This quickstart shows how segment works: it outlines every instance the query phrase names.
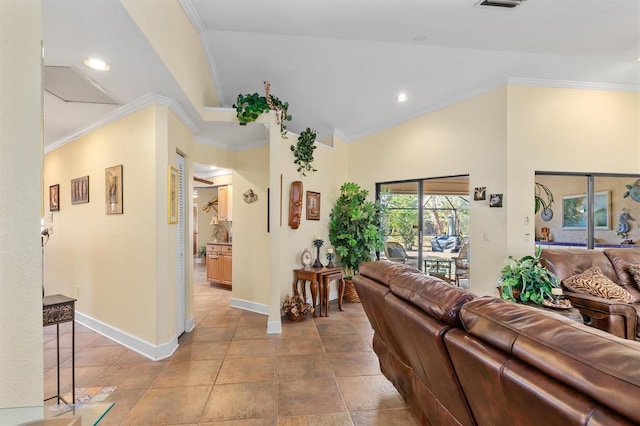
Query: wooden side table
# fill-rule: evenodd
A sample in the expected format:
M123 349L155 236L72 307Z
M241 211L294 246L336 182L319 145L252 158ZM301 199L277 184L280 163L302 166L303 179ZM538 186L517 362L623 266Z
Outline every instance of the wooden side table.
M307 267L307 268L294 269L293 294L295 295L299 294L298 287L298 283L302 280L302 296L306 301L306 281L310 282L310 288L312 297L312 301L314 310L313 317L317 317L316 300L318 293L318 271L320 271L324 268L317 268Z
M329 285L331 281L338 280L338 306L340 311L343 311L342 305L342 301L344 294L345 285L343 273L341 268L325 268L318 272L320 284L320 301L319 305L320 313L320 317L322 317L322 310L323 304L325 309L325 317L328 317L329 295Z
M324 302L326 316L328 316L329 283L333 280L339 280L339 298L338 302L340 311L342 311L342 300L344 293L344 279L342 269L338 267L330 268L323 267L319 268L308 267L294 270L294 280L292 286L294 296L300 294L298 287L298 283L302 280L302 296L306 299L306 282L310 282L310 287L314 312L313 317L318 317L317 305L321 310ZM316 305L316 300L318 296L318 287L320 285L320 301ZM322 311L319 315L322 316Z
M76 299L58 294L54 295L43 297L43 327L51 325L56 325L57 363L57 394L45 399L44 401L56 398L59 405L61 400L66 404L75 404L75 303ZM65 401L60 392L60 340L59 325L66 322L71 322L72 332L72 352L71 356L72 360L72 398L71 402Z

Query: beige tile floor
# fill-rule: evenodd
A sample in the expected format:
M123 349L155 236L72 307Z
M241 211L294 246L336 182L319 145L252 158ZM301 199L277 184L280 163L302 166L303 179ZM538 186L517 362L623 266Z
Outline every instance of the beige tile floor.
M344 313L331 304L329 317L310 319L301 323L293 323L283 320L283 333L278 335L266 335L267 317L229 307L231 292L209 284L204 279L204 266L196 265L196 281L194 285L194 307L197 328L179 338L179 347L171 358L154 362L80 325L76 325L76 388L118 386L106 400L116 404L100 424L105 425L336 425L418 425L419 421L413 416L396 390L380 372L377 358L371 347L373 331L360 304L343 303ZM45 327L44 332L45 396L56 395L56 354L55 327ZM61 325L62 394L71 390L71 326Z

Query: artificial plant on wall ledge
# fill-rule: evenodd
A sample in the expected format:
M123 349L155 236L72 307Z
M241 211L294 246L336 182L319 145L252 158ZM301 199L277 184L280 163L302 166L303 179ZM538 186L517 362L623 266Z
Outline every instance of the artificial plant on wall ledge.
M311 165L314 159L313 154L316 148L315 144L316 136L317 136L316 131L309 128L307 128L300 133L296 145L291 145L290 149L293 153L295 158L294 163L298 166L297 171L302 173L305 177L307 172L313 172L318 171Z
M289 102L283 102L275 96L270 94L270 83L266 80L264 84L266 96L261 96L257 93L243 95L239 93L236 103L232 107L236 109L238 121L240 125L245 125L251 122L255 122L260 114L268 112L272 110L276 111L277 123L280 125L282 138L286 138L287 131L285 121L292 121L292 116L288 114Z

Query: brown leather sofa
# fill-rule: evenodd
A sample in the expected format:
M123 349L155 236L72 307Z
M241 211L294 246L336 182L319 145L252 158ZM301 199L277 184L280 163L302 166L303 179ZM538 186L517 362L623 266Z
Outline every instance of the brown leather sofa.
M627 425L640 423L640 412L637 408L640 391L640 343L622 339L541 309L507 302L492 296L477 297L467 291L425 274L407 265L386 261L362 263L354 282L362 304L375 332L373 343L383 374L392 382L425 425Z
M564 294L582 314L586 324L608 332L622 338L633 340L640 340L640 291L628 270L629 264L640 264L640 248L613 248L603 250L569 249L565 250L544 249L541 256L545 267L558 276L561 281L580 273L593 266L598 266L603 274L629 292L634 299L631 304L582 293L572 292L565 287Z

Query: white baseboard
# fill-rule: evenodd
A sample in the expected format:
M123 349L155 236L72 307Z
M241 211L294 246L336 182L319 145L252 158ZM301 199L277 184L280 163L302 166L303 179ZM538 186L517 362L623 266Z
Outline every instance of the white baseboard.
M75 316L76 322L126 347L154 361L162 360L169 357L175 352L178 347L177 335L165 343L160 345L154 345L150 343L132 335L86 315L80 312L76 311Z
M281 334L282 332L282 325L281 320L277 320L279 321L268 321L267 330L267 334Z
M233 307L253 312L265 315L269 315L269 306L267 305L258 303L236 298L231 298L230 306Z
M191 332L195 327L195 316L193 316L185 321L185 332Z

